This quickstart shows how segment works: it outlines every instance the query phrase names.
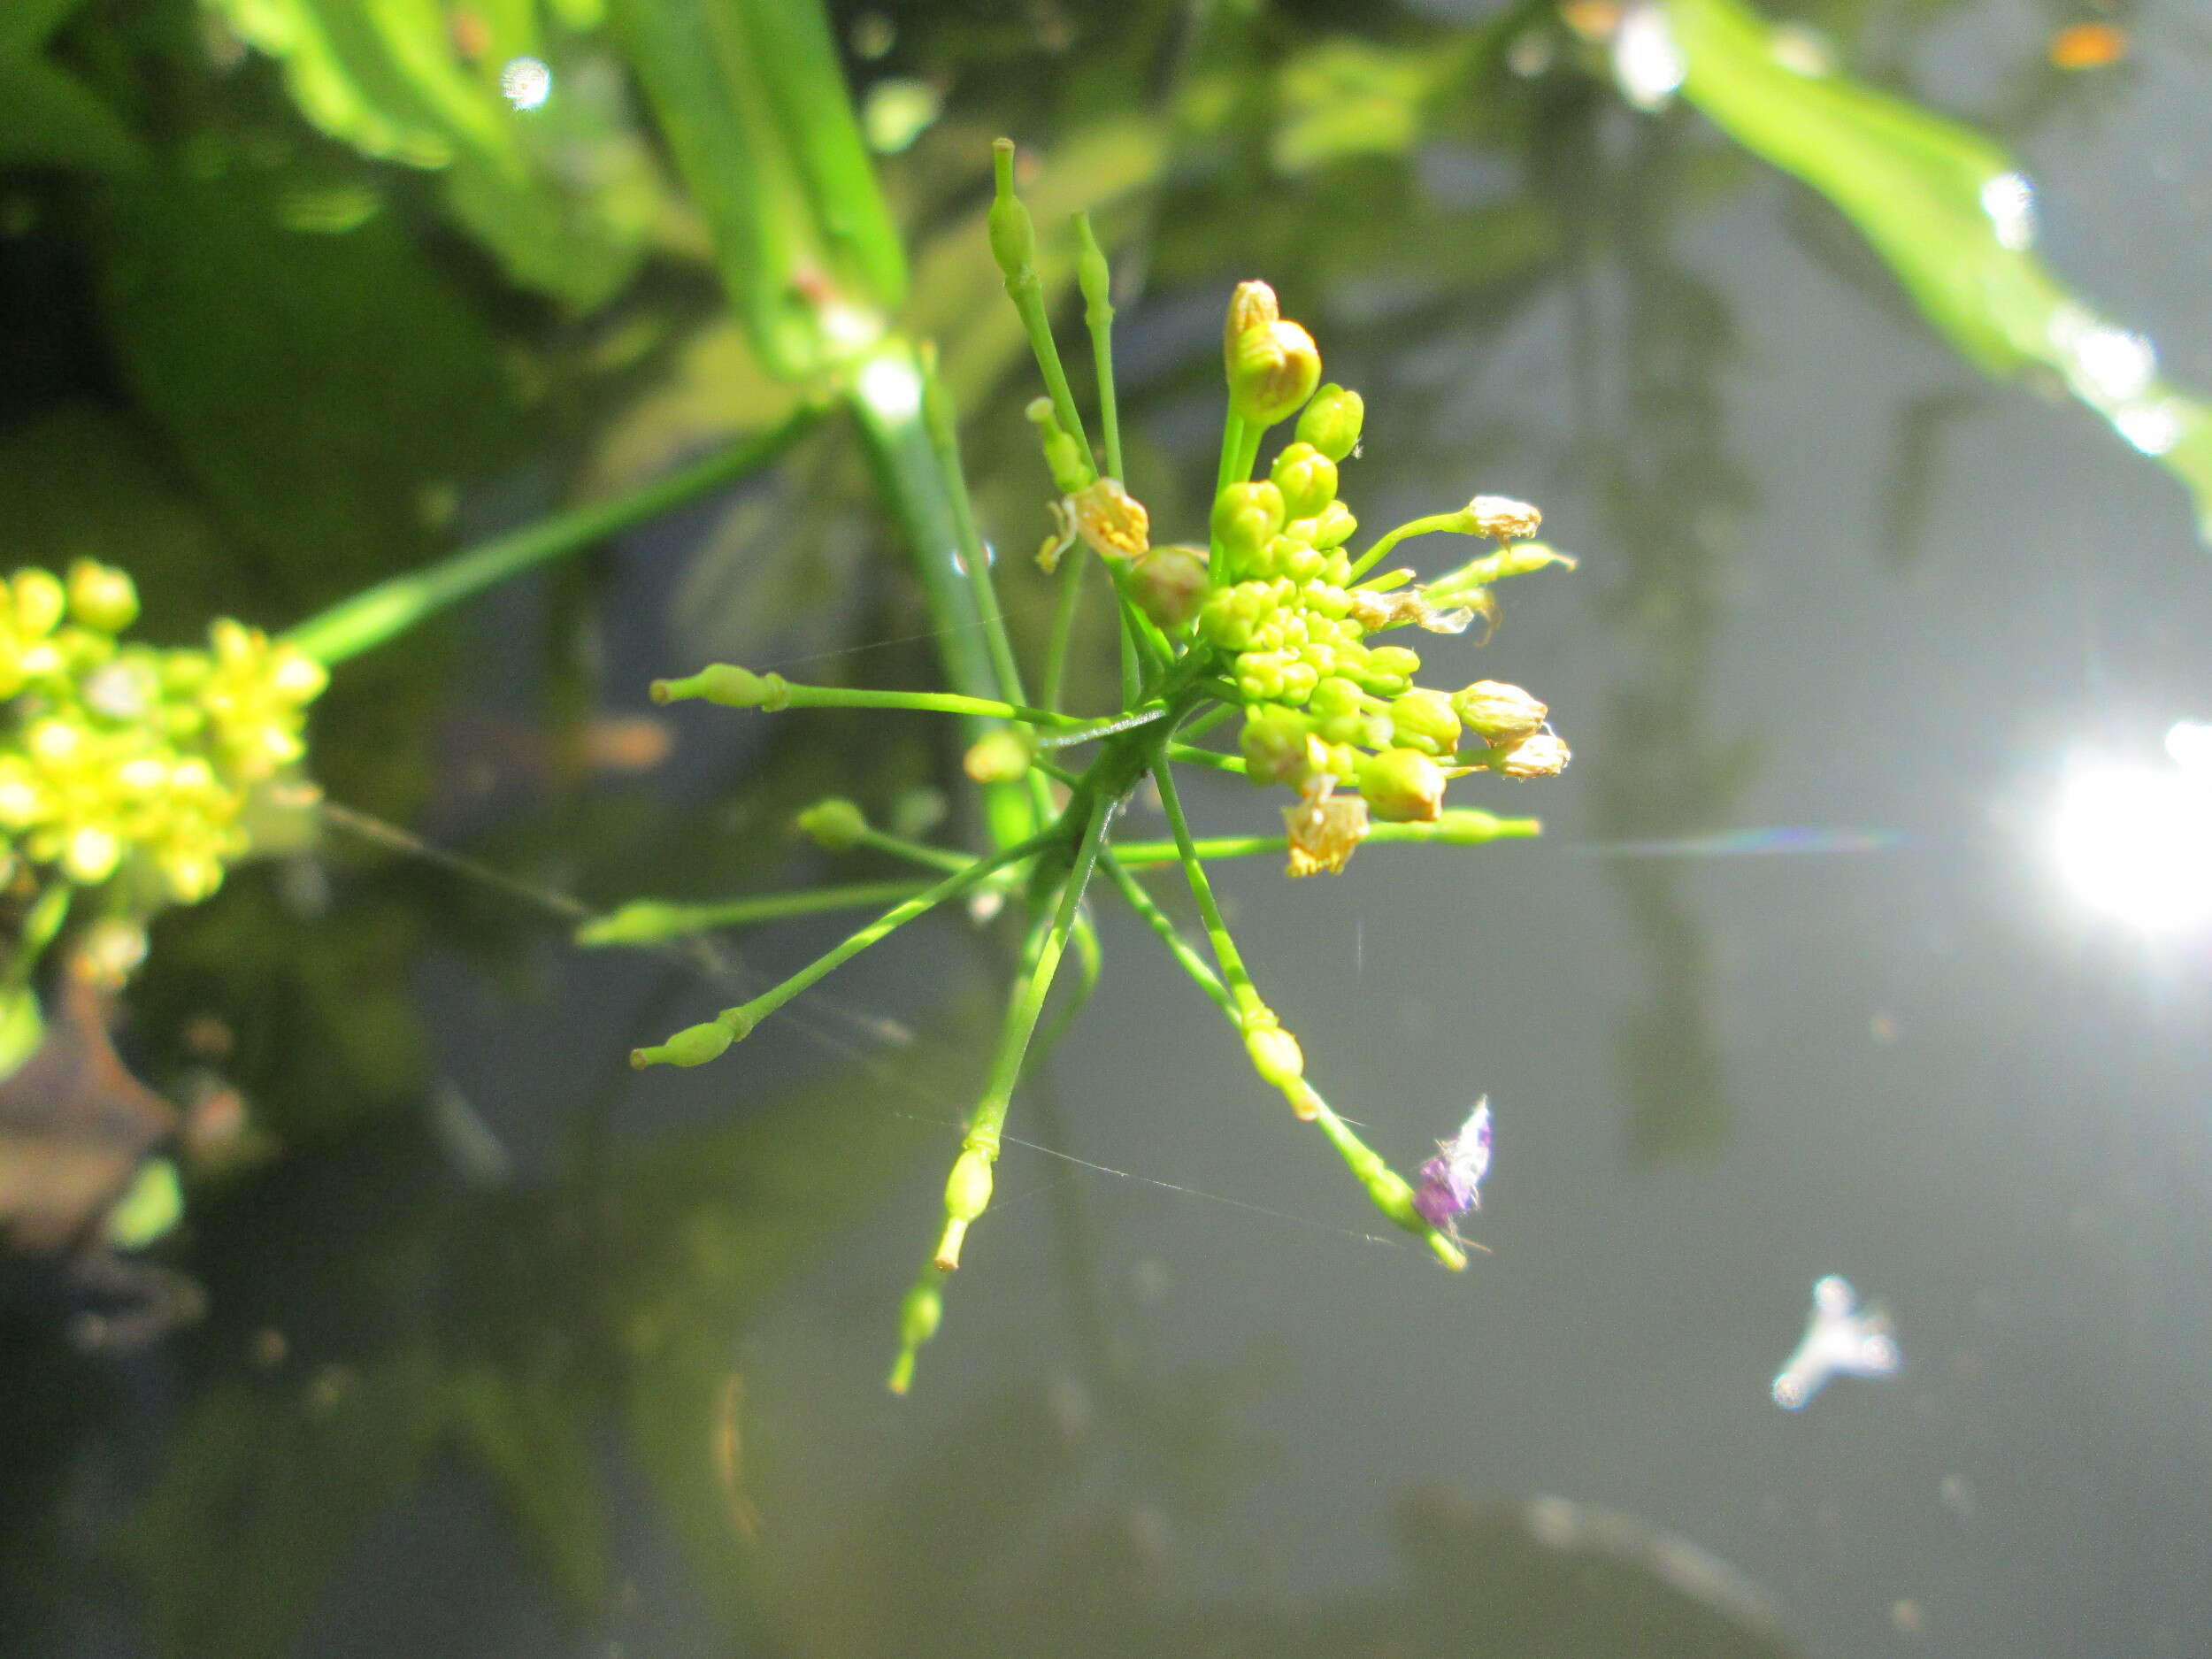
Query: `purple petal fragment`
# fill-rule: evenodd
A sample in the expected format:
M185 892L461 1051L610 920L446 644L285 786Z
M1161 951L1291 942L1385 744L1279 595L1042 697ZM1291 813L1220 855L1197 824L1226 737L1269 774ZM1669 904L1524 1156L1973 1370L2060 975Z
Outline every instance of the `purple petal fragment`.
M1448 1231L1458 1217L1479 1206L1479 1185L1489 1169L1492 1147L1492 1121L1486 1098L1478 1102L1457 1136L1438 1142L1438 1155L1422 1164L1414 1200L1416 1209L1431 1225Z

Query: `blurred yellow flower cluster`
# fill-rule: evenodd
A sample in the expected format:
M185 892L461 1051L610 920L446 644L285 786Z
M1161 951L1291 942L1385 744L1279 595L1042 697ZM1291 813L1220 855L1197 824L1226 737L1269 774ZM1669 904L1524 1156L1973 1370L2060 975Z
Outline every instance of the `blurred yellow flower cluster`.
M244 811L255 789L302 758L304 710L328 679L321 664L234 620L215 621L207 649L164 649L118 641L139 612L134 585L123 571L80 559L64 580L42 569L22 569L0 587L0 696L7 704L0 741L0 879L12 879L24 864L50 868L73 885L93 886L123 872L144 879L156 896L186 903L206 898L220 885L226 866L250 850Z

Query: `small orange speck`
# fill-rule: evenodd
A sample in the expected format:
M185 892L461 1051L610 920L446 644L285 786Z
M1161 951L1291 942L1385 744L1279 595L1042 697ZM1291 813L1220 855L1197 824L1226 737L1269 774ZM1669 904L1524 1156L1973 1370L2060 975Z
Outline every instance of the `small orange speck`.
M1582 39L1591 42L1602 42L1609 39L1620 25L1624 7L1615 0L1564 0L1559 10L1563 21Z
M2124 28L2109 23L2082 23L2062 29L2050 41L2047 58L2054 67L2070 71L2081 71L2111 66L2125 58L2130 49L2130 39Z

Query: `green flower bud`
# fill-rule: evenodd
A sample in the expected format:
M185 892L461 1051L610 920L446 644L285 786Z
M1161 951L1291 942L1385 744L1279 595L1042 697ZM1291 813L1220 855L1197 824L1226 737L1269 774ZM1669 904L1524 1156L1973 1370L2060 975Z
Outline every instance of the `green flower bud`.
M1207 550L1194 546L1174 544L1152 548L1133 562L1128 590L1139 608L1164 632L1173 636L1187 629L1207 595L1209 578Z
M1198 619L1202 636L1220 649L1240 651L1253 647L1255 623L1240 604L1236 588L1223 588L1210 595L1201 605Z
M1279 672L1279 690L1278 694L1281 701L1294 704L1302 703L1310 695L1319 677L1314 667L1301 660L1294 659L1284 665Z
M1310 723L1300 712L1280 704L1263 703L1248 709L1240 736L1240 749L1245 761L1248 780L1257 787L1276 784L1295 787L1305 776L1309 756Z
M1418 654L1405 647L1380 646L1370 649L1363 672L1355 676L1367 690L1381 696L1394 696L1409 689L1421 664Z
M1388 710L1394 743L1432 756L1448 756L1457 749L1462 723L1450 698L1437 691L1415 687L1394 700Z
M1329 676L1319 680L1310 700L1310 710L1317 717L1330 719L1363 711L1364 695L1353 680L1340 676Z
M795 822L796 829L826 850L836 852L847 851L858 843L867 828L866 818L856 803L843 797L828 797L797 813Z
M1277 457L1271 469L1271 479L1279 490L1289 518L1295 520L1315 516L1334 500L1338 485L1337 469L1333 460L1310 443L1301 442L1287 446Z
M698 699L733 708L760 708L766 711L777 711L787 706L788 684L778 674L757 675L733 664L713 664L694 676L680 680L658 680L652 682L649 690L655 703Z
M1360 793L1368 802L1376 818L1386 822L1431 822L1440 814L1446 782L1442 771L1429 757L1409 749L1391 747L1362 761L1356 776Z
M1363 401L1360 395L1332 382L1321 388L1301 416L1295 434L1300 441L1309 444L1333 462L1341 462L1354 452L1359 441L1363 419Z
M1231 409L1246 421L1263 428L1289 417L1310 397L1319 377L1320 356L1310 334L1297 323L1279 320L1247 329L1234 338L1229 353L1228 380Z
M82 626L111 635L127 629L139 614L139 602L132 579L125 572L87 558L73 562L67 579L67 599L72 616Z
M1326 556L1313 547L1302 542L1283 541L1277 544L1281 549L1279 569L1282 574L1302 586L1322 574L1326 563Z
M1312 540L1315 546L1326 552L1340 548L1357 529L1357 519L1340 501L1332 501L1325 506L1317 515ZM1329 580L1341 586L1348 580L1348 557L1346 561L1347 575L1330 575Z
M942 1271L956 1271L966 1230L987 1208L994 1188L993 1164L995 1154L975 1146L964 1149L956 1160L948 1179L945 1194L946 1222L934 1256L934 1265Z
M1473 682L1451 696L1452 708L1464 724L1490 744L1509 747L1540 730L1548 715L1547 706L1518 686L1491 680Z
M941 1324L943 1308L942 1296L936 1271L932 1268L910 1288L902 1303L900 1320L900 1350L887 1384L893 1394L902 1395L910 1388L918 1349L934 1338Z
M972 780L983 784L1009 783L1019 780L1028 771L1033 749L1022 733L1003 728L987 733L969 748L963 758L964 770Z
M1210 524L1212 534L1238 566L1254 559L1280 529L1286 515L1281 493L1272 481L1231 484L1216 497Z

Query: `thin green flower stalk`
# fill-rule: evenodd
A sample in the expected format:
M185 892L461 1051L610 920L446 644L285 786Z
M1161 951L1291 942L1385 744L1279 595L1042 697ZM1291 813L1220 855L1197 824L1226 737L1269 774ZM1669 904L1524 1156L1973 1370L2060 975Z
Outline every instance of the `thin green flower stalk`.
M1013 895L1020 939L1001 1030L950 1172L936 1243L903 1304L892 1390L911 1386L918 1351L941 1328L945 1288L988 1216L995 1167L1020 1081L1079 1009L1099 970L1084 904L1099 871L1237 1032L1254 1071L1327 1141L1379 1211L1455 1269L1465 1263L1459 1240L1313 1085L1303 1048L1262 995L1213 890L1210 862L1285 851L1291 877L1338 872L1365 841L1471 846L1538 833L1538 820L1445 803L1449 786L1481 775L1523 780L1557 774L1569 760L1544 704L1519 686L1480 679L1451 689L1420 685L1421 653L1384 635L1408 629L1451 637L1496 619L1498 583L1571 561L1533 541L1540 516L1527 503L1490 495L1400 527L1355 553L1357 520L1340 496L1340 470L1357 455L1365 409L1358 393L1323 380L1318 347L1263 282L1239 284L1227 306L1223 358L1227 396L1214 496L1205 523L1187 541L1155 542L1151 515L1125 477L1111 378L1110 273L1087 225L1078 223L1079 277L1099 382L1103 456L1093 452L1045 314L1033 254L1037 233L1013 188L1012 145L997 145L990 241L1048 388L1029 408L1051 484L1040 567L1064 583L1033 703L1003 634L989 646L999 695L807 686L725 664L654 684L656 699L701 698L736 709L861 708L941 713L971 725L964 770L987 790L1026 785L1036 832L982 857L883 837L849 801L830 800L801 815L802 830L831 853L871 850L940 872L823 956L753 1001L634 1053L638 1065L712 1060L793 996L928 909L961 895ZM1125 679L1118 709L1071 713L1061 703L1081 572L1095 558L1117 593ZM1179 764L1226 772L1286 794L1279 833L1196 835L1175 775ZM1425 583L1411 567L1377 568L1414 536L1442 532L1485 537L1496 548ZM1200 911L1202 937L1188 940L1141 884L1139 872L1171 862L1179 868ZM1117 808L1148 776L1156 783L1172 839L1117 841ZM948 410L931 409L944 474L957 476ZM1231 718L1240 722L1233 753L1198 747L1196 737ZM1047 1020L1064 961L1073 955L1080 982ZM980 544L968 523L959 539L972 565ZM978 586L979 608L996 618L989 582ZM1279 427L1287 429L1263 468L1262 453ZM866 883L823 890L856 896Z

